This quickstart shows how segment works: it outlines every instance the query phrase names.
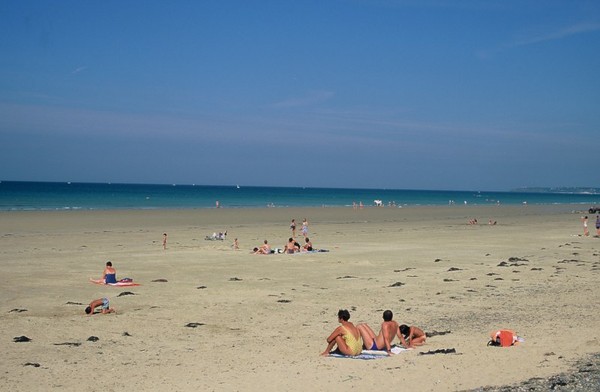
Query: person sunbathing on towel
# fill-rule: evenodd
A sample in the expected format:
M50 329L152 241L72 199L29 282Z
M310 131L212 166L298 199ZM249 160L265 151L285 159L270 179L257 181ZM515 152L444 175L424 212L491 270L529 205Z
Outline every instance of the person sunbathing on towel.
M326 340L328 345L324 352L321 353L322 356L326 356L330 354L331 349L337 344L337 350L342 354L352 356L356 356L360 354L362 350L362 339L359 331L353 323L349 322L350 314L348 310L338 310L338 321L341 325L334 330Z
M303 248L304 251L313 251L312 243L311 242L307 236L305 239L305 244Z
M393 314L391 310L387 310L383 312L383 322L381 325L381 329L378 335L376 335L370 326L364 323L356 325L361 335L366 350L385 350L389 354L391 354L391 344L396 335L400 338L399 324L393 320Z
M264 240L264 244L253 253L256 254L270 254L271 252L271 250L270 245L269 245L267 240Z
M424 344L426 340L426 334L420 329L414 326L400 325L399 329L400 333L400 339L403 346L407 348L413 348Z
M107 261L105 269L104 268L102 279L103 279L105 284L113 283L117 283L116 276L116 271L113 267L111 261Z
M109 304L109 300L106 298L101 298L93 301L86 307L85 312L85 313L89 315L94 314L95 308L102 306L101 307L101 313L104 314L116 312L115 308L110 308Z

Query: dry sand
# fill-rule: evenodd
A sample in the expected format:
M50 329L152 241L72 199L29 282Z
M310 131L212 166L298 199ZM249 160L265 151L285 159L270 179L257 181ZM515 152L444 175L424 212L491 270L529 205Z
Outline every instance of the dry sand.
M0 389L13 391L58 390L194 390L287 391L392 388L420 391L462 390L492 385L503 385L562 372L586 354L600 352L600 293L597 282L600 270L600 238L582 237L580 215L573 206L455 207L282 209L119 211L0 212L0 331L2 354L0 361ZM383 310L393 309L396 321L419 326L426 331L452 331L446 335L431 337L423 347L392 357L369 361L320 357L327 335L338 325L336 315L339 308L350 309L353 323L367 322L378 332ZM249 253L265 239L282 248L289 235L289 220L307 217L314 247L329 249L330 253L260 256ZM99 278L106 260L112 260L120 278L131 277L142 286L121 288L92 285L87 278ZM527 341L520 346L501 349L486 346L489 331L500 328L514 328ZM98 297L109 297L118 314L86 316L83 305ZM230 234L226 241L205 241L205 236L226 229ZM456 354L419 355L429 350L456 348ZM168 232L168 250L162 250L162 232ZM230 249L234 237L239 239L241 251ZM31 342L12 342L17 336L28 336ZM479 226L466 225L468 218L478 218ZM496 226L487 226L489 217L498 221ZM187 323L200 323L196 328L186 327Z

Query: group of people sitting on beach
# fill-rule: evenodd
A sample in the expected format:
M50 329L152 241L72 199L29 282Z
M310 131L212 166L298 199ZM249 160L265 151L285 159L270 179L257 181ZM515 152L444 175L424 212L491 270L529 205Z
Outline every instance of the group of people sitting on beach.
M265 239L262 245L259 247L254 247L252 253L257 254L271 254L280 253L291 254L305 252L310 252L314 250L312 244L312 243L308 237L305 238L305 243L302 247L294 238L290 237L287 242L282 248L278 248L272 249L267 240Z
M222 241L226 239L227 235L227 231L223 231L225 232L213 232L213 234L209 236L205 236L205 240L218 240Z
M477 225L478 223L478 221L475 217L474 219L470 219L468 222L469 225ZM496 225L497 223L497 221L490 219L488 221L488 225Z
M391 355L392 342L397 335L402 346L406 348L412 348L424 344L426 340L426 335L421 329L414 326L400 325L393 319L393 314L391 310L384 311L380 332L376 335L373 330L368 324L364 323L356 325L349 321L350 317L349 310L338 310L338 321L341 325L334 330L327 338L327 348L320 354L326 356L332 353L337 353L350 356L355 356L360 355L363 349L371 350L385 351ZM335 346L337 346L336 351L331 351Z

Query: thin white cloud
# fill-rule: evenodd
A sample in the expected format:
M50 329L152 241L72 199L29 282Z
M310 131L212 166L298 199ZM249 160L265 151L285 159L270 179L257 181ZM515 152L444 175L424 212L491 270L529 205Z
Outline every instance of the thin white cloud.
M80 73L86 70L88 68L85 66L81 66L83 67L79 67L72 71L72 74L75 74Z
M514 47L523 46L536 44L548 41L560 40L574 35L598 31L600 30L600 23L593 23L583 22L552 32L544 34L523 39L515 42L509 46Z
M581 22L555 31L547 32L522 38L496 48L480 50L475 53L478 58L482 60L487 60L491 58L495 55L507 50L520 47L538 44L545 42L558 40L567 38L575 35L595 32L600 30L600 23L590 22Z
M277 108L289 108L310 106L322 103L332 98L336 93L329 91L312 91L304 96L291 98L273 104L270 106Z

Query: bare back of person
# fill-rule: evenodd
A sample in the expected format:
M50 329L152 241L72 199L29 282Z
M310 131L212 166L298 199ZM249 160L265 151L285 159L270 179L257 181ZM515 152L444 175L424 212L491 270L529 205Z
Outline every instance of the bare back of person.
M376 338L376 342L378 349L383 350L389 351L391 348L391 344L395 337L398 333L399 329L399 325L396 321L392 320L390 321L384 321L381 325L381 330L379 334Z
M357 325L362 337L365 348L369 350L384 350L390 353L391 351L391 343L397 335L400 339L399 327L398 323L393 320L393 313L389 310L385 310L383 317L384 321L382 322L380 331L378 335L376 335L369 325L364 323Z

